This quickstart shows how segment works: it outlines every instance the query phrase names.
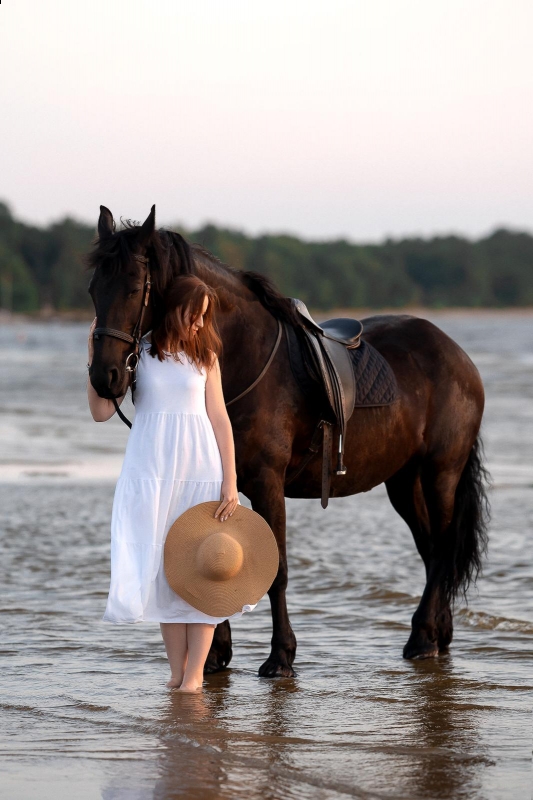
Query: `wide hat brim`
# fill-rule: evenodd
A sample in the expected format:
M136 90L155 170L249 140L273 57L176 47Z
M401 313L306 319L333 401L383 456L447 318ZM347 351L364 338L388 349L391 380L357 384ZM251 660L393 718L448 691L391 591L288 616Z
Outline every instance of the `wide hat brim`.
M164 544L164 567L166 578L172 590L199 611L214 617L228 617L242 610L244 605L257 603L269 589L278 571L279 565L279 551L273 532L264 518L256 512L239 504L232 515L224 522L213 516L221 501L208 501L193 506L178 517L169 530ZM242 565L236 575L225 580L215 580L207 577L199 571L197 556L200 546L212 534L222 532L227 534L239 543L242 549Z

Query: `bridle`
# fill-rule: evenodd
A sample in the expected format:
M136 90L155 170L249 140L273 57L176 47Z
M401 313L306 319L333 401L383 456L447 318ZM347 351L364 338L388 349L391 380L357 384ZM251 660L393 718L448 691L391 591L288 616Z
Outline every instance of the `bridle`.
M146 308L149 302L152 283L149 259L143 256L138 255L134 255L133 258L138 261L146 264L146 273L140 312L132 334L116 329L105 327L98 327L93 330L93 338L97 339L102 335L107 335L121 340L134 345L132 352L128 354L125 364L125 371L131 374L131 384L132 400L133 402L136 383L136 374L139 358L140 343L142 336L142 324ZM113 398L113 403L118 415L123 422L131 428L131 423L121 411L115 398Z
M132 351L126 358L125 370L132 374L131 384L132 400L133 402L136 383L136 372L139 361L140 341L142 337L142 324L145 311L149 301L152 282L149 259L135 254L134 259L146 264L146 275L143 293L143 298L140 313L132 335L117 329L105 327L96 327L93 332L93 336L96 340L102 335L107 335L135 345ZM254 382L241 393L230 401L226 402L226 407L240 399L255 387L266 373L278 349L282 334L282 324L278 318L278 331L276 341L272 351L263 369ZM116 399L111 400L120 419L131 429L132 424L121 411Z

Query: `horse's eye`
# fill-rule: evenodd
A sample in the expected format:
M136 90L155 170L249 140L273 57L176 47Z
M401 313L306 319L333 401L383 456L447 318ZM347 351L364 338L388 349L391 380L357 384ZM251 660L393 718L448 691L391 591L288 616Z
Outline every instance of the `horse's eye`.
M137 288L130 291L127 296L130 297L132 297L136 295L141 291L139 290L141 289Z

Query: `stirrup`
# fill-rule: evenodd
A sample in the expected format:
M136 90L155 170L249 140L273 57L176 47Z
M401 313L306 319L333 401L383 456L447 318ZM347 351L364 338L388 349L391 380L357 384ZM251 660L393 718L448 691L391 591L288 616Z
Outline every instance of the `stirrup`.
M339 448L338 453L337 464L335 472L336 475L344 475L347 473L347 469L342 460L342 432L339 435Z

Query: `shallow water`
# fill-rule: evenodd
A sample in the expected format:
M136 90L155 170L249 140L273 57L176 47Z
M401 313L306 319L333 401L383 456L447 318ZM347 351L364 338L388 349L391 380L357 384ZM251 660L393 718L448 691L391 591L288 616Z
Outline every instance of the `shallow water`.
M257 678L257 668L269 653L270 618L267 600L233 626L234 657L229 671L208 678L204 696L184 697L166 691L167 665L157 625L111 626L101 622L109 580L109 523L114 483L128 431L117 419L100 426L91 421L84 398L86 325L5 325L0 328L0 443L2 679L1 690L2 798L55 798L59 794L109 800L191 798L444 798L524 798L530 795L531 756L530 692L533 681L533 568L530 551L533 514L533 316L526 314L465 316L442 313L435 321L469 351L482 373L488 395L484 431L488 463L493 476L490 558L467 607L458 609L451 653L434 661L406 662L400 656L423 583L423 569L408 529L390 507L383 486L365 495L331 500L326 512L317 500L287 500L290 577L288 603L298 643L297 678L271 681Z

